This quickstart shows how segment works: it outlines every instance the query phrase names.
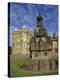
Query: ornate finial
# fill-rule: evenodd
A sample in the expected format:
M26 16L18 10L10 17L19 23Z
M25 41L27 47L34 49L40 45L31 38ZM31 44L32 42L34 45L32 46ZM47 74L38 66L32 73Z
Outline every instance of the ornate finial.
M40 10L39 12L39 16L41 16Z
M37 17L38 22L39 21L42 21L43 19L43 17L41 15L40 10Z

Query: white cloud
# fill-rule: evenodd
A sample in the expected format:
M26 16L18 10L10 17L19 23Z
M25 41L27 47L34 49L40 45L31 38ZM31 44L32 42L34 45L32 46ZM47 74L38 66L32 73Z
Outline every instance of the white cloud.
M18 28L15 27L14 31L18 31Z
M49 34L52 38L53 34L52 32L48 32L48 36Z
M26 26L24 23L23 28L26 28L27 25Z

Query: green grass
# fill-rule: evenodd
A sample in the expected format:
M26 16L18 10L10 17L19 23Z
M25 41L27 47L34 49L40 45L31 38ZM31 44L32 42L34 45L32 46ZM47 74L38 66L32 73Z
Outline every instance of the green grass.
M18 55L17 54L14 58L14 56L12 57L11 55L10 60L10 76L13 77L17 77L30 76L35 76L48 75L53 75L54 74L55 75L59 73L57 71L53 72L54 71L48 72L43 72L45 73L41 72L36 72L22 69L17 67L17 64L21 64L28 63L28 61L26 61L23 57L23 59Z

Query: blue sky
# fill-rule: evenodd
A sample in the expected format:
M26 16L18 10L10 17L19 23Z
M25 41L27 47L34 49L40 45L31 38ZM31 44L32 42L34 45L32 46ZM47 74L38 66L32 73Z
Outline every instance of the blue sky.
M16 30L18 30L24 26L32 31L33 31L36 26L36 18L39 14L40 11L40 15L43 16L43 20L44 18L43 23L45 28L46 28L50 35L54 32L58 32L58 6L56 5L47 5L37 4L33 4L19 3L10 3L10 38L11 40L9 41L12 41L12 32Z

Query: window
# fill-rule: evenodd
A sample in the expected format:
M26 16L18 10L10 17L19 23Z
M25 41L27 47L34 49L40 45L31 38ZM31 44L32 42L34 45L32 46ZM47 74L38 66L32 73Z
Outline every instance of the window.
M50 70L52 70L52 63L50 59L49 58Z
M58 48L55 48L55 52L58 53Z
M35 57L37 57L37 53L36 52Z
M32 59L32 52L30 50L30 59Z
M58 60L55 60L55 69L58 69Z
M47 52L45 52L44 55L47 56Z

